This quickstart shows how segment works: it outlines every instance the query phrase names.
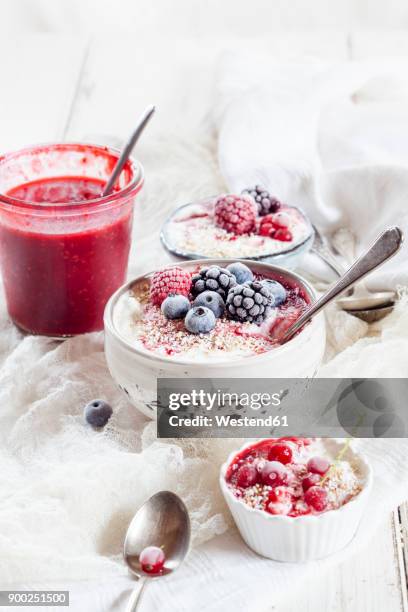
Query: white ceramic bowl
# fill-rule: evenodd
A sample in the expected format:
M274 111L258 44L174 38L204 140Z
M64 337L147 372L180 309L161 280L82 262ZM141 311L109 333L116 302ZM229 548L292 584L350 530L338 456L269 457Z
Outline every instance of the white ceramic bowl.
M263 354L229 360L206 362L172 358L158 355L142 348L136 348L123 336L119 333L114 321L114 311L119 298L131 288L134 283L151 276L152 272L137 278L121 287L110 299L106 307L104 316L105 334L105 353L109 369L114 379L130 400L140 411L152 418L156 417L157 393L157 378L279 378L312 377L321 362L325 347L325 326L323 314L318 315L297 335L287 343ZM312 302L316 299L314 291L303 278L292 272L264 263L244 261L252 270L267 276L283 276L300 285ZM219 265L225 266L235 260L204 260L183 262L176 265L189 269L194 269L198 266Z
M372 484L372 469L364 457L349 446L342 460L353 460L357 464L362 478L363 488L354 498L339 508L318 514L295 517L280 515L273 515L258 509L253 509L235 497L225 480L226 471L236 455L245 448L255 443L252 441L230 455L220 472L220 485L225 499L243 539L252 550L265 557L282 562L305 562L326 557L339 551L349 544L356 532L368 500ZM327 443L335 456L344 445L344 441L327 439Z

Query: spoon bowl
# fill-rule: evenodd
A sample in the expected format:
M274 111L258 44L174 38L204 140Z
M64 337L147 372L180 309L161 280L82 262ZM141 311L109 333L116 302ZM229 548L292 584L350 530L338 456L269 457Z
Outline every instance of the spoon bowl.
M353 312L354 311L363 311L373 309L380 309L393 304L396 298L396 293L393 291L369 292L362 287L358 287L351 296L337 298L337 304L344 310Z
M127 612L135 610L143 587L147 579L162 577L170 574L176 570L183 561L188 551L190 542L190 520L186 506L178 496L168 491L162 491L149 498L141 508L137 511L128 528L125 540L123 553L124 559L130 570L138 579L137 585L132 594L128 603ZM141 552L149 546L155 546L163 550L165 557L163 568L159 573L152 574L144 571L139 560Z

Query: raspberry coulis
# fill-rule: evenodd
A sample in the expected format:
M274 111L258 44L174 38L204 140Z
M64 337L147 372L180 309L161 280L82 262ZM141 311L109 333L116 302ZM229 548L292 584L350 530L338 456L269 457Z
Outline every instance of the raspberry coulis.
M102 329L104 307L109 297L125 280L130 243L132 218L131 211L128 206L124 211L109 218L108 212L104 222L80 231L41 232L31 225L29 212L25 220L24 212L19 211L19 227L6 224L0 226L0 240L3 275L10 317L17 325L28 332L52 336L73 335ZM58 204L82 204L100 196L104 182L98 179L69 176L43 179L15 187L6 194L10 198L18 199L31 204L44 205L44 209L58 215ZM83 211L83 220L91 220L90 213Z
M225 477L235 496L254 508L261 509L270 514L295 517L310 514L316 514L329 509L328 495L325 487L324 474L330 469L330 463L323 457L311 457L306 461L307 448L313 440L306 438L288 437L286 438L262 440L246 448L235 456L228 468ZM316 465L321 473L316 473Z

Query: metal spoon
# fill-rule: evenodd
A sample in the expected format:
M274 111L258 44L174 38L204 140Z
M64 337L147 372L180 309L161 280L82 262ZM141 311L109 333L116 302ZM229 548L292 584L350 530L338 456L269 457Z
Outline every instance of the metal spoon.
M401 230L397 227L393 227L386 230L380 235L369 249L353 264L349 270L314 303L287 329L279 340L282 344L288 340L307 322L338 296L351 286L396 254L403 242L403 235Z
M327 239L323 236L315 225L313 225L314 235L313 245L312 243L311 251L318 255L323 261L327 265L334 271L337 276L341 276L345 271L342 265L334 254L330 244Z
M110 194L132 151L135 145L154 112L156 107L152 105L147 107L139 120L138 124L124 148L103 190L102 195L106 196Z
M136 586L129 599L126 612L134 612L147 579L151 579L168 575L175 571L183 561L189 549L190 537L190 521L187 509L182 500L174 493L167 491L161 491L148 499L135 515L128 528L124 544L124 559L130 570L138 579ZM139 561L140 554L147 546L154 546L161 547L165 555L164 567L160 574L149 574L144 572Z
M357 287L350 290L347 296L340 297L337 301L338 305L343 309L360 318L368 322L373 322L379 320L391 312L396 298L396 292L392 291L379 291L373 292L368 290L364 282L360 281ZM321 258L335 273L339 278L345 273L346 268L340 260L334 254L328 241L322 236L317 228L313 226L315 234L313 245L311 250Z

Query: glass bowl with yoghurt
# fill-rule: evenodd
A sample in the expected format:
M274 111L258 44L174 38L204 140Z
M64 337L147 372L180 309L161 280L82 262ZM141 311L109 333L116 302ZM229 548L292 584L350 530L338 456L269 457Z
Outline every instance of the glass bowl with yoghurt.
M298 207L280 203L277 212L270 215L259 215L255 208L255 217L253 226L246 231L239 228L236 232L234 227L217 223L216 210L220 200L231 200L231 206L238 202L237 207L247 196L226 195L208 197L182 206L171 213L163 225L160 236L162 244L174 260L214 258L240 258L269 263L289 269L295 269L312 246L314 235L312 224L306 214Z
M134 405L143 413L154 418L157 404L157 378L239 378L304 377L313 376L321 362L325 347L325 325L323 316L318 315L287 343L280 345L278 338L285 326L291 324L315 298L314 290L305 279L290 271L260 262L241 262L249 268L255 281L252 285L255 289L263 282L271 282L284 288L285 300L277 300L262 323L233 319L231 304L223 315L213 319L211 330L204 333L191 333L181 318L171 319L167 318L152 289L163 270L143 275L122 286L109 300L104 314L106 359L112 376ZM222 270L224 275L226 267L237 260L203 260L185 262L164 268L165 275L183 279L183 275L195 279L210 269ZM194 302L196 288L194 284L184 292L185 303ZM193 315L208 310L191 303L188 307Z

